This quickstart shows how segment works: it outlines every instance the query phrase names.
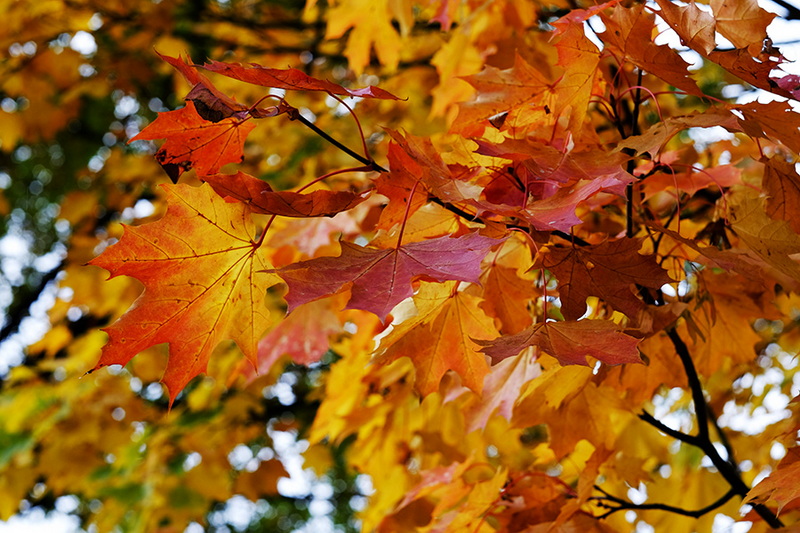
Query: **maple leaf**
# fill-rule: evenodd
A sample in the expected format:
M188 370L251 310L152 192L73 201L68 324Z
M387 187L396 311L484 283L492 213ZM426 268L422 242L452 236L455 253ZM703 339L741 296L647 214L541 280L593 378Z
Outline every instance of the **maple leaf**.
M442 377L446 371L452 369L461 376L463 385L478 393L482 390L484 378L489 369L485 356L480 351L476 340L489 339L497 335L492 320L479 308L480 298L455 291L456 281L440 284L423 284L414 300L419 315L401 322L382 340L377 355L376 362L386 364L405 356L413 360L416 373L415 386L422 396L437 391Z
M620 153L599 153L595 150L579 151L561 151L552 146L537 141L505 138L502 143L496 144L477 138L478 148L475 153L495 157L499 157L521 163L528 174L528 183L554 182L561 184L574 183L582 179L589 180L604 176L612 176L623 182L627 182L632 177L620 166L628 157Z
M687 63L679 56L675 50L665 45L657 45L650 38L655 25L655 16L644 9L644 4L626 8L617 4L611 14L602 16L606 29L600 36L610 49L623 56L638 67L660 78L687 93L702 97L703 93L690 76ZM713 48L713 29L712 31L712 50Z
M763 9L758 5L757 0L711 0L710 4L716 21L716 31L729 40L735 48L745 48L755 45L760 52L764 39L767 38L767 28L776 15Z
M742 128L739 118L727 110L719 109L689 115L672 117L651 126L642 134L628 137L618 144L616 150L632 149L637 154L649 153L653 156L657 156L670 139L681 131L694 127L705 128L720 126L732 132L740 132Z
M657 0L660 9L659 14L679 36L684 43L699 53L705 58L721 66L729 72L756 87L790 98L792 94L783 89L770 77L770 73L779 67L780 61L775 60L768 54L760 54L763 38L753 43L747 43L756 47L757 58L750 48L739 48L732 50L716 50L715 40L716 20L712 15L701 10L692 2L682 7L668 0ZM741 44L740 37L733 26L726 24L724 30ZM756 31L746 34L749 36L758 35L758 25L752 29ZM748 10L741 10L740 14L753 12L752 8Z
M702 10L693 2L681 6L665 0L655 0L661 9L659 13L664 19L680 37L683 44L688 46L706 56L716 47L715 40L715 31L716 21L712 15Z
M273 365L283 356L289 356L295 364L306 365L318 362L330 347L330 336L340 331L339 319L331 309L327 301L321 300L303 305L289 315L258 342L258 367L249 366L243 371L249 379L269 373Z
M249 109L217 89L210 80L200 73L195 68L184 61L182 57L175 58L155 52L158 56L178 70L193 87L185 99L194 102L197 113L204 119L213 122L218 122L224 118L233 117L244 119Z
M243 158L243 147L246 137L255 127L254 122L230 117L215 123L204 119L197 112L194 102L188 101L186 107L173 111L160 113L154 122L149 125L129 141L144 140L167 139L156 153L156 158L170 177L175 182L182 173L194 168L199 176L203 176L218 172L222 166L228 163L241 162Z
M500 320L503 332L516 333L528 327L532 321L532 317L528 309L529 302L542 294L530 279L525 279L519 276L516 268L493 264L490 268L486 269L481 278L483 289L483 297L482 308L490 315Z
M579 321L549 322L534 325L520 333L503 337L490 341L479 341L484 347L482 351L491 357L495 363L517 355L528 346L536 346L542 351L555 358L563 365L577 365L588 366L587 356L591 356L606 364L613 365L643 362L636 347L640 340L623 333L618 325L610 321L602 320L583 320Z
M796 282L800 281L800 265L792 258L800 252L800 236L792 230L789 223L783 220L772 220L767 214L765 208L765 199L753 195L748 189L742 189L729 197L728 206L728 214L731 226L742 241L765 262L782 274L787 276Z
M404 172L409 173L426 186L431 193L442 200L451 203L469 199L478 199L482 187L468 182L469 173L462 179L458 179L443 160L441 155L429 139L387 130L393 140L401 150L394 150L393 154L394 158L390 161L393 172L396 168L402 168Z
M797 121L797 113L789 103L773 101L763 104L756 102L739 105L733 108L737 114L737 118L741 130L755 138L768 138L773 141L783 144L796 154L800 154L800 128Z
M478 91L481 97L474 101L460 104L459 113L450 130L465 135L478 135L482 133L489 118L504 113L515 115L519 113L529 114L534 113L541 118L545 118L549 113L548 104L555 106L555 95L552 82L520 56L516 54L513 68L502 70L487 65L482 72L463 78ZM515 116L510 116L510 122L516 122Z
M768 196L766 200L766 212L771 218L788 221L794 232L800 234L800 220L797 216L800 211L800 176L797 172L794 163L790 162L779 156L775 156L763 162L765 166L763 181L763 187Z
M542 372L539 363L527 353L514 357L509 357L492 366L485 378L481 397L465 407L465 418L468 433L486 427L490 417L496 414L511 421L515 403L520 397L522 388L530 381L540 376Z
M233 175L216 174L204 176L203 180L210 184L217 193L224 197L231 198L246 204L254 213L269 214L290 217L308 217L331 216L354 207L363 201L364 197L348 191L338 191L318 190L307 193L302 193L287 191L273 191L269 184L259 179L240 171Z
M422 207L427 204L429 196L425 187L415 187L422 175L422 170L398 144L393 142L389 144L387 157L389 162L390 172L382 173L375 181L375 188L376 192L386 197L389 201L381 212L379 227L389 230L394 226L401 223Z
M585 33L583 23L575 24L570 22L555 45L559 58L558 64L565 70L554 88L556 98L553 113L557 118L569 110L568 129L574 137L578 137L583 130L582 126L587 110L591 96L600 56L597 46L588 39Z
M553 247L543 256L542 266L553 272L559 280L559 292L562 303L562 313L567 320L576 320L584 314L586 309L586 298L590 296L598 296L617 310L633 318L646 306L633 292L635 285L657 289L673 281L652 255L640 255L642 239L621 239L614 241L608 241L598 245L563 248Z
M778 503L778 512L788 505L793 508L800 504L800 485L796 482L800 474L800 447L796 446L789 449L784 457L777 466L777 468L750 490L743 502L745 504L753 502L762 503L771 499Z
M438 281L455 280L477 283L481 272L480 262L490 249L503 241L472 233L455 238L442 237L389 249L373 249L342 242L342 251L340 257L321 257L293 264L276 271L290 287L286 298L290 311L304 303L336 293L346 287L350 287L351 295L346 308L367 310L374 313L384 321L393 307L414 293L410 284L414 278L424 276Z
M109 339L95 368L116 364L125 365L137 354L148 347L162 343L170 343L170 356L163 380L168 388L171 402L192 378L205 371L212 351L222 339L233 339L248 359L255 365L258 340L268 324L268 311L262 304L266 288L281 280L266 270L270 268L263 251L252 241L256 230L248 210L240 204L226 203L206 185L197 188L180 184L162 186L167 193L168 210L162 219L139 227L126 227L122 239L89 263L109 271L112 277L123 275L135 278L144 284L145 291L121 318L105 330Z
M414 22L411 2L398 3L387 0L340 0L331 4L326 31L327 38L337 38L347 34L347 42L344 53L348 60L348 66L360 75L370 63L372 49L380 62L390 70L394 70L400 60L403 44L395 24L399 25L400 30L404 36L408 34Z
M722 165L701 169L692 168L690 171L678 173L660 172L648 176L642 181L644 198L648 198L659 192L672 189L677 189L688 194L693 195L700 190L710 186L715 186L721 188L727 188L741 183L741 169L733 165ZM652 165L638 167L637 172L645 173L652 169ZM664 163L664 156L660 159Z
M348 89L329 81L314 78L297 69L282 69L268 68L254 63L247 66L235 63L229 63L217 61L212 61L203 65L202 68L231 78L256 85L273 88L289 90L320 91L333 95L394 100L400 100L396 96L378 87L370 86L360 89Z
M554 229L567 232L575 225L582 222L575 214L576 207L582 202L600 192L607 192L621 196L626 183L634 180L630 174L625 181L620 181L616 175L608 175L589 180L581 180L570 186L560 188L551 196L541 199L531 199L526 208L520 211L518 215L529 221L535 229L542 231L549 231Z

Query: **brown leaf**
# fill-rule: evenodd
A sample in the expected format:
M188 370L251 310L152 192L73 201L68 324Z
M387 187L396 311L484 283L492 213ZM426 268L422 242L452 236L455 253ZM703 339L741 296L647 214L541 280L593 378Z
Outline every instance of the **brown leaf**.
M340 212L351 209L363 201L364 197L348 191L338 191L318 190L307 193L302 193L287 191L273 191L269 184L243 172L239 171L234 175L216 174L204 176L202 179L210 184L218 194L224 197L232 198L247 205L255 213L268 214L289 217L309 217L332 216Z
M516 355L529 346L535 346L544 352L559 360L562 365L577 365L588 366L587 356L593 357L604 363L611 365L643 362L636 347L640 340L623 333L618 325L610 321L602 320L583 320L563 322L549 322L537 324L518 334L498 338L492 341L479 341L484 347L482 351L491 357L495 363Z
M607 30L599 36L615 53L625 58L638 67L660 78L679 89L696 96L704 95L690 75L687 64L675 50L665 45L656 45L651 38L655 25L655 16L644 8L642 4L627 8L617 4L610 15L601 16ZM712 49L713 47L713 29L712 31Z
M667 0L655 0L661 9L659 14L679 36L683 44L688 46L706 56L716 47L715 38L715 30L716 22L712 15L702 10L692 1L685 5L679 5Z
M778 503L778 513L789 504L794 508L800 501L800 485L797 481L800 474L800 446L796 446L789 449L774 471L749 491L743 503L764 503L772 499Z
M185 99L194 102L198 114L203 118L212 122L218 122L225 118L234 116L242 120L247 114L248 108L218 90L210 80L196 70L194 66L186 63L182 57L175 58L155 52L158 56L178 70L193 87Z
M779 154L765 161L765 168L763 180L763 187L768 196L766 200L766 213L774 219L787 221L796 233L800 233L800 192L800 177L796 170L795 163L788 161Z
M767 35L767 28L776 15L765 10L758 5L757 0L711 0L710 4L716 20L716 30L731 42L735 48L747 48L754 44L760 50L763 42Z
M673 281L652 255L641 255L639 251L642 243L642 239L622 239L589 246L574 246L567 248L552 247L542 257L542 266L553 272L559 280L559 292L562 303L562 313L567 320L576 320L586 312L586 297L597 296L617 310L635 320L637 313L646 306L635 292L636 285L657 289Z

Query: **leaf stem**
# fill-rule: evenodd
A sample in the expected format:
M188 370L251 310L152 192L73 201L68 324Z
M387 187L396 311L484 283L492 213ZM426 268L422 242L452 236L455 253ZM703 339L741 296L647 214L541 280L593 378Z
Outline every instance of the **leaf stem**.
M323 180L338 174L346 173L351 172L368 172L372 170L372 168L368 166L361 167L356 167L341 169L334 171L328 173L313 180L296 191L294 192L301 192L311 186Z
M347 109L353 118L355 122L359 132L365 157L366 157L372 162L366 142L365 136L361 125L359 120L353 109L345 103L343 99L333 94L329 93L329 95L335 99Z
M638 416L643 421L651 425L661 432L678 440L694 446L700 446L700 440L696 437L671 428L655 418L651 414L646 411L642 411Z
M609 510L597 518L605 518L619 511L626 510L658 510L670 512L681 515L698 518L720 507L729 501L732 497L736 495L736 491L732 488L721 497L712 503L702 508L694 510L689 510L678 507L665 504L655 503L649 503L635 504L610 494L595 484L595 489L602 493L602 497L591 498L601 506Z
M258 241L253 243L254 249L260 248L264 241L266 235L268 231L275 219L276 219L277 215L272 215L265 226L259 237Z

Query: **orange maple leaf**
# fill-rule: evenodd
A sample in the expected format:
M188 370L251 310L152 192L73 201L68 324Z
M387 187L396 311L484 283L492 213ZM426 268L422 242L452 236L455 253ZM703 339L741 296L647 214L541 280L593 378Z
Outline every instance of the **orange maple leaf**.
M138 227L126 227L122 239L89 263L110 271L112 277L123 275L134 277L145 285L145 291L121 318L105 330L109 339L95 368L116 364L125 365L137 354L148 347L165 342L170 344L170 356L163 380L168 388L171 402L192 378L205 371L212 351L222 339L233 339L251 362L255 365L258 340L268 325L268 311L262 303L267 288L281 279L264 271L271 268L262 250L253 240L255 229L248 210L241 204L226 203L207 184L198 188L181 185L161 185L167 192L168 211L161 220Z
M488 65L480 73L463 78L481 94L480 99L460 104L459 113L452 126L450 131L467 136L472 135L477 136L482 134L490 119L505 114L510 118L509 123L529 123L535 120L546 122L551 121L548 104L554 107L556 98L552 82L545 75L525 61L521 56L517 55L512 68L501 70ZM524 115L524 119L519 116Z
M703 93L691 77L686 63L675 50L665 45L657 45L650 39L655 26L655 16L644 10L644 6L640 5L629 8L617 5L611 14L602 17L606 30L600 36L609 49L622 56L640 68L659 77L672 85L690 94L702 97ZM713 49L713 26L711 31L711 49Z
M461 376L463 385L478 393L482 391L484 379L489 370L489 366L476 340L486 340L498 334L492 320L480 308L480 299L462 292L455 292L456 282L448 282L441 284L425 283L413 298L419 314L415 317L401 322L382 340L376 361L381 364L387 364L406 355L412 359L416 372L415 386L422 396L438 390L442 376L451 369Z
M795 164L777 156L762 161L765 165L763 184L764 189L767 194L766 211L771 218L778 220L786 220L795 232L800 231L800 221L796 216L800 209L800 176L795 169Z
M156 120L129 141L144 140L167 139L156 154L156 158L170 177L175 182L182 173L193 168L201 176L218 172L224 164L242 162L244 141L255 125L252 121L230 117L217 122L212 122L204 119L198 114L194 102L190 100L184 108L159 114Z
M800 486L797 482L800 471L800 447L796 446L788 450L787 454L780 462L775 470L766 478L761 481L750 490L742 503L761 503L772 500L778 503L778 513L785 508L793 509L800 506Z

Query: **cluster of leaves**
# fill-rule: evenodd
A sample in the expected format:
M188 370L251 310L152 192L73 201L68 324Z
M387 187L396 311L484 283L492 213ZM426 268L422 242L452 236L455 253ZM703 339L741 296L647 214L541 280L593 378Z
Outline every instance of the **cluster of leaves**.
M147 184L139 200L165 207L149 224L97 226L97 198L84 191L63 204L62 215L91 246L72 246L66 287L85 276L93 290L62 298L51 313L55 327L30 353L44 353L42 368L65 371L55 354L66 355L70 375L109 365L127 365L124 371L46 384L26 366L14 369L4 395L0 484L6 517L37 480L55 494L74 492L122 507L85 511L103 528L142 530L183 526L235 492L253 499L276 497L277 478L285 474L271 439L284 429L304 432L307 466L368 474L375 490L358 516L365 531L629 531L638 520L664 531L710 530L717 512L750 522L755 532L796 522L798 460L795 385L800 234L794 213L800 200L800 134L791 105L798 79L778 74L783 58L765 32L773 17L753 0L680 5L664 0L648 5L614 1L555 12L525 1L401 3L345 1L328 8L309 1L302 17L325 21L309 66L325 41L337 45L353 71L394 72L379 89L368 75L363 89L271 63L199 62L161 55L189 85L184 108L163 112L131 141L164 139L154 156L172 184L125 169L134 156L121 156L103 171L130 189L108 203L130 201L129 190ZM730 411L763 412L778 395L787 408L757 432L735 426ZM104 330L77 332L65 320L77 305L94 317L120 317ZM727 87L744 83L782 98L769 102L734 102ZM237 443L247 443L254 459L231 475L229 453ZM293 410L272 401L288 383L303 384ZM676 34L685 51L660 43L659 32ZM66 450L70 457L92 457L78 466L52 458ZM632 486L648 495L642 504L626 499ZM419 30L415 21L439 23L440 33ZM689 52L703 66L694 73L683 58ZM97 266L115 278L102 286ZM159 378L167 388L168 402L157 394ZM277 173L268 160L290 161ZM145 290L123 315L141 285Z

